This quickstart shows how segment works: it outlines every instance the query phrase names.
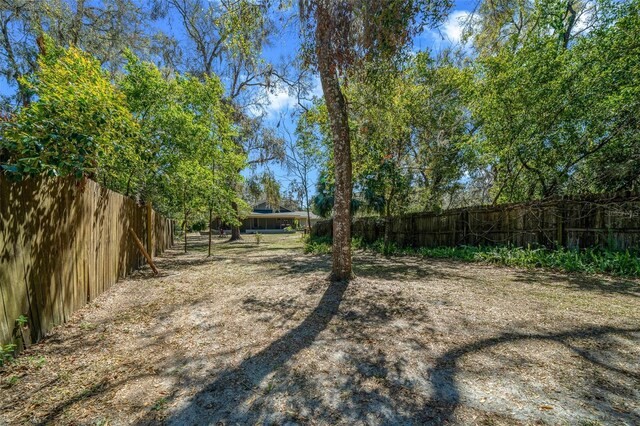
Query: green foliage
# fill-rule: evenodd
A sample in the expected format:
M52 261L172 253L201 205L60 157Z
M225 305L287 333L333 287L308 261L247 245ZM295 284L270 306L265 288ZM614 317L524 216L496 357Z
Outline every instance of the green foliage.
M332 245L332 239L325 237L313 237L307 236L304 242L304 252L308 254L330 254Z
M57 47L47 38L47 54L38 59L38 71L21 79L22 84L38 99L20 111L13 120L2 123L0 149L8 153L8 157L0 167L16 178L43 173L53 176L70 175L78 177L88 176L100 179L109 179L137 160L134 150L134 143L138 134L138 126L127 109L124 97L112 85L107 75L94 58L74 47L63 49ZM119 158L118 163L113 163L112 158Z
M190 229L191 230L197 232L208 230L208 226L206 221L204 220L199 220L191 224Z
M161 397L153 404L152 409L154 411L161 411L166 409L169 401L167 397Z
M324 218L330 217L333 208L334 198L334 185L329 180L328 174L326 171L322 171L319 176L316 186L316 194L312 200L312 211L317 215Z
M41 173L93 178L111 189L152 202L156 210L173 217L182 216L185 223L203 218L209 210L226 223L238 223L235 205L246 206L234 189L242 179L240 172L245 165L246 155L234 141L233 109L224 101L224 87L214 74L201 78L175 73L167 78L155 65L139 60L131 51L125 51L124 72L114 85L96 60L76 47L61 48L46 38L46 55L39 57L39 71L22 78L25 87L32 91L36 101L21 110L12 120L3 123L0 144L0 166L5 172L17 178Z
M219 79L213 76L200 79L187 75L177 75L173 78L165 78L153 64L141 61L128 51L127 55L126 74L118 84L126 96L127 104L140 124L143 141L140 148L141 165L129 176L146 199L152 200L157 209L173 216L181 216L185 225L192 221L204 220L208 210L228 224L238 222L233 203L244 205L232 188L242 179L239 172L243 167L246 156L237 149L232 138L235 134L231 118L232 111L223 101L224 90Z
M40 369L46 365L46 358L43 356L37 356L39 357L34 356L30 356L26 358L26 359L30 365L31 365L37 369Z
M454 53L446 51L435 60L430 57L429 52L422 52L407 59L399 70L376 71L376 79L367 78L367 73L350 85L348 94L352 110L350 114L353 138L355 190L363 201L367 210L386 216L403 213L408 210L432 210L440 208L443 196L458 188L458 182L469 165L472 157L468 148L471 135L469 129L469 118L464 101L463 94L472 81L470 70L462 67L460 59Z
M635 36L640 30L640 0L579 2L566 3L562 1L524 2L507 0L499 3L482 1L465 31L469 50L446 50L435 57L429 52L419 52L392 63L372 60L348 74L349 84L343 89L348 100L353 159L354 199L361 202L361 210L384 216L480 203L520 201L567 194L596 193L640 188L640 172L640 47ZM318 143L331 148L331 133L326 106L320 102L302 115L299 126ZM333 155L329 149L314 199L315 214L330 216L333 205Z
M258 232L257 231L254 235L256 243L258 246L261 243L262 239L262 234Z
M482 262L522 268L542 268L570 272L581 272L591 274L597 274L602 273L626 277L640 277L640 252L628 250L624 251L617 251L595 248L577 250L562 248L553 249L528 247L524 248L508 246L473 246L422 248L401 247L394 243L378 240L370 244L365 243L361 238L352 238L352 249L370 250L386 256L418 256L428 258L453 259L471 262ZM331 252L331 239L325 237L321 238L308 238L305 242L305 253L325 254Z
M4 345L0 345L0 367L4 366L5 363L10 362L12 361L14 356L17 345L12 343Z
M461 247L454 248L419 249L418 254L424 257L452 258L469 261L479 261L516 267L531 268L539 267L570 272L582 272L591 274L604 273L620 276L636 277L640 276L640 260L637 253L626 251L617 251L594 249L575 250L560 248L553 250L541 248L491 247Z
M309 116L305 113L300 116L296 127L295 138L289 138L289 142L286 145L286 165L287 169L294 177L290 185L291 189L297 194L303 208L309 211L312 207L313 174L318 171L324 158L324 152L320 139L321 135L316 132L315 126L308 121ZM298 226L296 223L295 227L297 230Z
M370 212L383 216L483 202L519 201L553 195L638 189L640 185L640 64L640 0L576 2L504 0L498 3L481 0L465 31L468 44L460 51L404 53L412 34L443 16L451 2L354 2L324 11L320 2L301 2L307 46L312 48L319 11L324 25L336 26L327 36L335 53L326 59L335 66L338 87L346 99L353 172L352 212ZM42 11L22 0L8 8L1 49L7 60L0 67L7 80L15 80L23 104L0 125L0 169L15 178L38 174L90 177L112 189L151 203L161 212L189 223L208 220L209 212L226 223L238 225L238 213L249 209L238 195L242 182L241 169L279 158L295 176L294 192L321 217L332 215L335 196L333 142L328 110L321 98L301 114L285 155L280 137L247 112L247 105L255 105L263 89L276 90L280 73L259 56L274 27L269 10L250 1L226 3L186 0L179 14L189 42L199 47L184 55L195 75L180 73L164 50L165 69L141 60L126 45L141 51L149 47L147 35L132 31L113 39L116 29L139 28L142 16L130 1L108 2L95 8L103 13L88 20L89 7L77 15L63 2L44 1ZM265 197L272 206L279 205L281 188L271 173L248 181L244 189L250 200ZM309 170L320 170L315 197L310 196ZM39 47L35 39L42 30L53 32ZM95 28L88 22L104 23L112 21L117 24ZM13 58L8 54L12 43L17 49ZM307 58L317 65L314 49ZM214 70L229 84L226 89ZM172 44L169 37L155 42ZM177 12L177 3L167 6Z
M280 206L281 202L281 188L280 183L276 179L273 173L269 171L262 174L260 181L262 186L262 191L264 195L268 206L275 211L279 211Z
M369 211L386 217L408 211L434 210L441 207L444 196L458 190L463 174L473 166L476 155L471 148L470 119L464 97L472 82L472 74L457 54L445 51L438 59L432 59L427 51L405 59L399 69L384 68L379 64L371 65L359 74L353 76L346 92L348 98L353 158L354 204L352 210ZM326 108L322 105L317 105L301 116L297 127L304 130L306 136L329 148L331 143ZM321 172L313 202L315 214L325 217L330 214L333 206L333 182L331 150L325 149L330 154L327 163Z
M479 130L475 139L476 147L494 176L493 197L499 201L517 201L576 192L596 192L626 189L638 184L640 123L637 119L640 108L640 46L633 35L640 30L640 2L634 0L612 4L596 1L597 13L582 15L582 25L589 26L590 31L579 33L566 8L566 2L548 1L534 4L532 9L523 12L528 27L511 35L511 40L504 40L479 56L474 65L476 80L470 106ZM488 28L477 37L498 37L493 32L500 29ZM585 6L576 2L578 10Z
M333 211L334 200L335 184L331 179L328 171L324 170L320 173L316 187L316 194L312 199L312 211L319 216L325 218L330 217ZM353 215L359 211L362 203L359 199L352 198L351 203L351 214Z
M306 63L317 63L325 60L339 71L351 72L364 62L372 62L376 61L388 63L401 59L403 53L411 43L412 38L426 27L437 25L447 14L454 3L448 0L414 1L387 1L353 0L346 2L326 2L315 0L301 0L299 6L302 20L303 56ZM317 57L323 49L332 56L327 58ZM318 33L324 32L323 39L317 41Z
M19 377L15 375L11 375L6 379L6 383L9 387L13 386L18 383L20 379Z
M28 322L28 318L24 315L21 314L16 320L16 324L20 327L24 327L26 326Z

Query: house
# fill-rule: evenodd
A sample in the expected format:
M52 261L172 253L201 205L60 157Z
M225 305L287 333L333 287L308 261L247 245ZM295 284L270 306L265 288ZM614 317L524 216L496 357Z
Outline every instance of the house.
M306 228L308 217L306 211L296 210L290 210L280 206L277 210L273 208L266 202L262 202L255 205L252 211L242 222L240 230L247 233L264 232L274 232L281 231L288 227L293 227ZM320 218L316 214L309 213L312 227Z

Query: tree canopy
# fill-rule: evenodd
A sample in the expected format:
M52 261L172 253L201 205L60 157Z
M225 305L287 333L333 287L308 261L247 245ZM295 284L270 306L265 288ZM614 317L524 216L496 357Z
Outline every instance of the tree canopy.
M299 2L262 0L222 1L185 0L127 1L43 0L0 1L0 72L11 90L3 97L0 148L0 167L5 175L18 179L34 174L65 175L95 179L105 186L148 203L188 225L214 216L234 227L234 236L249 202L265 200L274 205L296 199L295 205L334 219L334 278L350 278L350 226L352 214L387 217L413 211L429 211L474 204L514 202L573 194L636 190L640 187L640 31L640 0L517 0L481 1L464 19L460 42L420 49L416 40L441 25L454 5L450 0L382 1L307 0ZM276 35L294 26L299 32L299 57L266 55ZM293 117L269 118L268 103L284 92L294 107ZM304 97L322 91L310 104Z
M0 145L3 154L2 169L11 177L18 179L31 175L46 174L54 176L72 175L78 178L89 177L112 189L154 204L159 211L174 217L181 216L184 224L211 209L220 219L234 224L238 219L232 204L243 203L233 189L242 179L239 172L244 166L247 156L234 142L235 130L232 108L225 102L223 85L215 75L198 79L188 74L164 76L154 64L142 61L130 51L125 52L124 74L112 81L94 58L75 47L61 48L47 37L45 54L40 55L38 71L22 78L22 83L33 95L32 102L2 124L2 138Z
M362 68L343 91L348 107L353 173L353 192L358 213L387 216L408 211L427 211L472 204L523 201L553 196L637 189L640 182L639 142L639 54L635 35L640 24L639 1L611 2L556 1L483 3L467 18L462 45L435 52L426 50L402 56L393 66L373 62ZM329 216L334 204L334 157L328 154L318 183L315 210ZM321 102L299 120L324 146L332 146L328 109Z

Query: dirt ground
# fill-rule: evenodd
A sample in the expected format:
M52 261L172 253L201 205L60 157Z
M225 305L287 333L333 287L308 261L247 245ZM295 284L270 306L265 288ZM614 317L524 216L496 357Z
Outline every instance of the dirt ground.
M327 282L330 257L303 254L299 235L265 235L259 247L250 235L241 244L228 244L216 239L215 255L207 259L204 237L193 237L188 255L174 249L157 260L162 275L152 278L147 270L121 282L79 312L0 373L0 424L302 424L566 424L571 425L640 424L640 282L414 258L388 258L361 252L354 255L356 279L347 285Z

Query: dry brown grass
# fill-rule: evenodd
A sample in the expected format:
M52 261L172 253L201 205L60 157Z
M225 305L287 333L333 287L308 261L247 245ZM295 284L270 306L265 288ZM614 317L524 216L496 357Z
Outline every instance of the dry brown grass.
M150 277L146 271L118 284L30 349L0 374L0 423L109 424L216 424L219 420L226 424L443 424L640 424L640 301L636 282L626 283L610 279L517 270L473 264L405 258L390 259L358 252L355 259L357 279L348 284L328 283L329 257L302 255L299 236L266 234L258 247L250 236L241 244L226 244L216 239L215 256L207 259L204 239L194 237L190 254L172 251L158 261L162 276Z

